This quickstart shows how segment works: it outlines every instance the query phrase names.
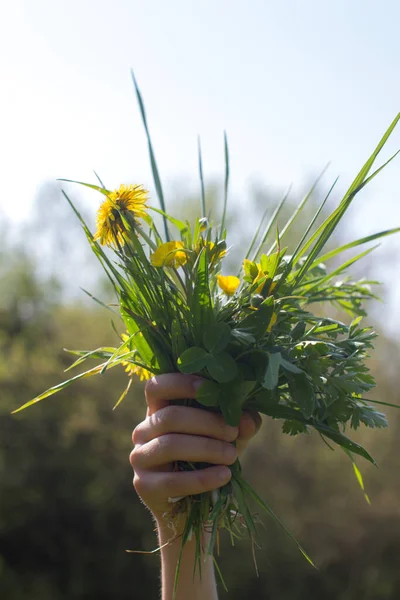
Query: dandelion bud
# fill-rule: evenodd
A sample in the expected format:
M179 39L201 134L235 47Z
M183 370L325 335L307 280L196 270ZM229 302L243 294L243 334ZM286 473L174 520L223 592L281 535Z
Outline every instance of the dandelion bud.
M207 228L209 224L208 221L209 220L205 217L199 219L200 228L200 232L204 232Z

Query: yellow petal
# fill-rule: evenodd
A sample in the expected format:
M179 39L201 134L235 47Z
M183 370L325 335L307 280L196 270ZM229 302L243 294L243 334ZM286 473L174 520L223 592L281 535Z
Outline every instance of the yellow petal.
M187 259L186 252L179 251L185 247L182 241L171 241L160 245L154 253L150 256L151 264L156 267L171 266L177 268L186 263Z
M276 323L277 319L277 315L278 314L274 313L273 314L270 321L269 325L267 329L267 332L269 332L271 331L274 324Z
M217 280L218 286L229 296L234 294L240 284L240 279L235 276L226 276L218 275Z

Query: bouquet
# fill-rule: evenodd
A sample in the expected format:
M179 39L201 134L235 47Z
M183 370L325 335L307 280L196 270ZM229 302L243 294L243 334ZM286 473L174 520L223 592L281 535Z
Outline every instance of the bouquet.
M281 201L265 224L268 209L254 235L238 273L225 273L224 261L228 251L225 223L229 174L228 146L225 136L225 156L226 164L223 212L216 225L206 211L201 156L199 160L202 195L201 214L194 224L176 218L167 213L141 95L134 79L136 91L148 141L150 157L160 208L150 206L148 193L142 185L122 185L114 191L106 189L99 178L99 185L83 184L96 190L103 197L97 218L97 231L93 234L65 193L66 198L80 220L90 245L103 267L115 291L124 332L119 334L119 346L71 351L77 358L70 370L92 359L101 360L99 364L46 391L17 410L21 410L63 389L79 379L103 374L109 369L123 365L130 379L116 406L126 397L134 376L144 380L158 374L174 372L199 375L204 379L195 400L186 400L185 404L221 413L228 424L237 426L243 410L256 411L283 422L282 432L294 436L315 429L326 443L339 446L349 455L362 488L362 477L355 463L355 455L374 462L367 450L347 436L346 431L361 426L386 427L386 418L375 406L386 403L364 398L375 383L364 362L373 348L374 332L360 323L365 313L364 302L375 297L368 281L356 281L344 274L350 266L373 250L369 248L331 270L325 264L345 251L397 232L400 228L379 232L325 252L325 247L354 198L382 169L389 161L371 173L372 166L400 118L396 117L336 208L319 227L314 226L333 188L325 197L292 253L288 254L284 241L311 194L305 197L280 232L277 227L277 219L286 198ZM204 531L209 531L206 551L213 556L220 529L226 529L233 539L246 532L254 546L258 531L248 500L254 500L279 522L307 559L313 562L268 505L245 480L238 459L232 467L232 479L227 485L211 493L171 500L170 521L185 518L181 547L194 535L196 542L196 567L201 568ZM351 316L350 324L315 313L313 307L320 309L324 303L331 303ZM200 469L206 465L180 462L175 465L178 470ZM153 218L154 213L162 215L163 231L159 231Z

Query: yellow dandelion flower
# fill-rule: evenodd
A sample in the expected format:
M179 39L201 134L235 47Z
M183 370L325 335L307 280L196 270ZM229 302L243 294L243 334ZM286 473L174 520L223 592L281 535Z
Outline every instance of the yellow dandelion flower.
M139 377L140 381L148 380L149 379L153 376L151 372L144 368L137 365L131 363L127 361L123 361L121 364L126 367L125 370L128 375L132 375L133 374L137 375Z
M218 286L229 296L233 295L239 286L240 284L240 279L235 276L226 276L218 275L217 280Z
M125 368L126 373L129 375L135 374L139 377L140 381L146 380L152 378L152 373L146 369L132 363L128 361L122 361L121 363ZM123 341L126 342L130 337L127 333L122 333L121 336ZM140 331L138 335L143 335Z
M170 266L177 268L183 265L187 262L187 257L186 252L180 250L184 248L184 243L181 241L170 241L160 245L154 253L150 255L151 264L156 267Z
M97 214L97 229L93 240L99 240L101 244L110 246L115 245L117 240L122 246L124 243L124 236L126 229L122 220L121 215L126 216L129 214L135 219L145 217L147 208L146 202L148 199L148 191L144 189L142 185L122 185L116 190L112 191L101 205Z

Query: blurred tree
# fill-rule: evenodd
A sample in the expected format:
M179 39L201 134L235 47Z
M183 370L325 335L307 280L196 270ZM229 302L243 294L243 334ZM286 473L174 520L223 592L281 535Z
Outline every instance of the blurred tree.
M40 217L25 250L0 235L0 483L0 597L9 600L95 600L157 598L159 585L158 556L126 555L125 548L152 550L156 543L151 519L131 488L132 473L128 461L131 430L145 413L141 385L137 385L115 413L111 409L127 381L123 369L81 383L13 417L9 412L62 378L61 371L72 362L60 348L90 348L113 342L114 336L107 313L94 304L77 303L73 296L61 293L76 242L70 231L79 227L63 213L56 218L55 235L49 222L49 243L37 255L33 252L39 229ZM316 436L283 437L279 423L267 420L257 442L249 449L245 463L246 474L310 552L320 569L315 571L305 562L287 538L264 516L263 550L255 552L261 577L256 578L247 542L237 544L233 551L224 539L220 562L232 600L255 596L264 599L297 600L322 598L326 600L396 600L400 595L400 575L397 565L400 548L399 467L397 440L400 417L390 408L390 430L359 432L359 436L376 457L381 469L360 463L372 505L366 505L346 456L331 452ZM399 404L398 342L382 336L370 365L378 380L376 399ZM38 274L37 263L52 254L55 267ZM243 243L237 227L229 240L239 246ZM58 234L65 235L65 253L58 253ZM254 211L264 205L261 190L256 198ZM185 210L191 218L192 197L188 194ZM219 195L215 188L209 191L208 204ZM239 206L236 221L241 224Z

